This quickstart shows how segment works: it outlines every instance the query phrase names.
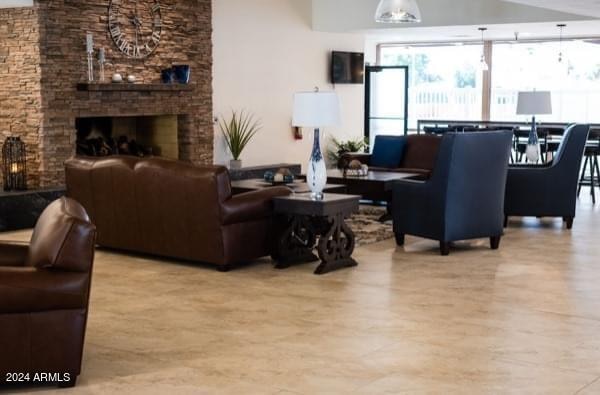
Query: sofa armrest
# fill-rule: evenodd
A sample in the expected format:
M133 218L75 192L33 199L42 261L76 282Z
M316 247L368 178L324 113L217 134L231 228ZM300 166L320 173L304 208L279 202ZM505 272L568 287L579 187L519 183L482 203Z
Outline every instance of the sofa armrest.
M0 243L0 267L19 266L24 266L27 259L28 254L29 250L29 246L20 244L10 244Z
M346 153L342 154L338 162L338 168L345 168L353 160L359 160L363 164L369 166L371 161L371 154L367 153Z
M273 207L272 198L279 196L286 196L292 193L291 189L283 186L268 188L236 195L222 204L222 224L225 225L263 219L271 216L273 212Z

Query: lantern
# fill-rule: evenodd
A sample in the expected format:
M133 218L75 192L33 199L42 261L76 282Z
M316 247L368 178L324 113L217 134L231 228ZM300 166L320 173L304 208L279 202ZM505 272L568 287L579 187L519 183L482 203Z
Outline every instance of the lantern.
M26 150L25 143L18 137L8 137L5 141L2 150L2 157L4 181L4 191L19 190L26 190Z

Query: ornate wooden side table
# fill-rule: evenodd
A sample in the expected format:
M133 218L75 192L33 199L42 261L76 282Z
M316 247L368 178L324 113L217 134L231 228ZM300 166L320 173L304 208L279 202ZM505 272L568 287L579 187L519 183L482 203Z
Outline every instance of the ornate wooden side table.
M326 194L322 200L312 200L309 194L296 194L288 196L274 198L274 209L277 216L277 222L275 240L272 257L276 262L276 268L282 269L298 263L321 261L314 273L319 275L345 267L357 266L357 262L351 257L355 246L355 235L345 221L351 214L358 211L360 196L356 195ZM316 245L318 256L312 252Z

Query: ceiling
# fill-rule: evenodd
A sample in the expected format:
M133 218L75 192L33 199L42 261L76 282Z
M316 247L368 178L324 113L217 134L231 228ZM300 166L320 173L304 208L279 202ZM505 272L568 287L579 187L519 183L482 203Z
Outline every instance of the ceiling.
M559 11L505 0L417 0L422 13L423 22L416 24L399 24L395 25L376 23L374 17L374 11L377 7L379 0L312 0L313 18L312 25L314 30L330 32L356 32L373 33L389 31L394 31L400 35L409 34L409 30L434 27L457 27L464 26L469 27L475 25L488 26L505 24L546 23L550 26L554 26L559 22L571 23L576 21L597 20L596 17ZM524 2L537 0L516 0ZM342 9L343 18L339 17ZM561 0L567 2L573 0Z
M415 42L468 41L481 41L481 36L478 28L482 26L489 28L484 37L488 40L514 40L516 33L520 40L533 39L549 39L558 38L560 31L556 24L563 23L567 25L563 32L564 37L579 38L600 37L600 0L417 0L423 17L423 22L416 24L406 24L392 25L375 23L374 12L379 0L313 0L313 30L340 33L348 32L361 33L365 35L368 41L406 43ZM343 9L344 18L340 18L340 9Z
M460 26L416 27L408 29L404 29L400 32L390 29L384 31L370 32L365 36L370 40L382 43L389 42L409 43L414 42L426 42L481 41L481 33L477 30L481 25L466 25ZM515 40L515 33L520 40L535 39L556 39L561 35L556 23L511 23L509 24L501 24L485 25L488 29L485 34L485 39L494 41ZM566 22L566 26L563 31L563 37L572 38L600 37L600 19L591 21L576 21Z
M578 14L585 16L589 16L600 17L600 0L504 0L504 1L545 8L557 11Z

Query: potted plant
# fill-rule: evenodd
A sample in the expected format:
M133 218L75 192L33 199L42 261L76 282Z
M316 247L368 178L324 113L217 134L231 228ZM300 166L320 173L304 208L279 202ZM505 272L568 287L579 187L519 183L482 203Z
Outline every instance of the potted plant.
M357 139L345 141L337 140L336 138L332 138L332 145L328 152L328 157L331 163L337 166L339 165L339 162L342 156L347 153L353 153L360 152L366 149L368 146L366 139Z
M219 127L224 137L227 146L232 155L233 158L230 162L230 169L240 169L242 165L240 158L242 152L249 142L260 129L260 123L254 120L253 116L242 111L232 111L232 116L228 121L222 118L219 122Z

